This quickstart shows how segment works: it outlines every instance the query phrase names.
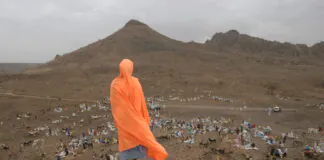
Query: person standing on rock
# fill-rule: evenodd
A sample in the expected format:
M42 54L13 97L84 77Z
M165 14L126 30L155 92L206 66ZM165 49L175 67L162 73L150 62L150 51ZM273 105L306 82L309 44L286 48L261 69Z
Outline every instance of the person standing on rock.
M120 75L113 80L111 84L110 91L110 98L112 110L112 113L116 127L118 130L118 140L119 144L120 160L136 159L143 158L147 158L155 160L163 160L167 158L168 154L162 145L157 142L153 134L150 129L150 119L141 85L137 78L132 76L133 70L133 63L130 59L125 59L121 61L119 67L120 71Z

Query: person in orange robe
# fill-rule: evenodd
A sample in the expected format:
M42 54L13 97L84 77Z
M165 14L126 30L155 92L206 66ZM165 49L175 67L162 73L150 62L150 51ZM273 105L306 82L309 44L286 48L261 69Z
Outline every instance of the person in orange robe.
M130 59L125 59L121 61L119 67L120 71L120 75L113 80L111 85L110 92L110 100L112 108L112 112L114 119L115 125L118 131L118 137L120 157L121 160L133 159L142 158L148 158L156 160L163 160L167 158L168 154L162 145L157 142L153 134L150 129L150 119L141 85L137 78L132 76L133 70L133 63Z

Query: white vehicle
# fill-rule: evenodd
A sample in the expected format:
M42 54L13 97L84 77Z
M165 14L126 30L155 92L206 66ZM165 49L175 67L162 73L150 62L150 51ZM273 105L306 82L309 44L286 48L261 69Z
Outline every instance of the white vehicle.
M277 106L275 106L274 108L273 106L273 111L276 112L281 112L281 108Z

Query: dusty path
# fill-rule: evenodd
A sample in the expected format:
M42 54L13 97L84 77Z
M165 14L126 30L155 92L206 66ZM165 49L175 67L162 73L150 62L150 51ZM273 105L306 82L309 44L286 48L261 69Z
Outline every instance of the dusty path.
M55 100L65 101L82 102L98 102L95 100L79 99L61 98L46 97L42 96L26 95L20 95L12 93L0 93L1 96L8 96L26 98L36 99ZM204 105L194 105L186 104L182 104L180 105L168 105L168 108L184 108L199 109L203 109L222 110L238 110L241 108L233 107L224 107L220 106ZM248 108L242 109L242 111L260 111L264 112L265 110L265 108L255 108L257 107L251 108L250 107ZM295 112L298 110L296 109L288 108L284 108L283 111Z
M20 95L12 93L0 93L1 96L5 96L18 97L24 98L37 99L52 100L68 101L69 101L86 102L84 101L88 102L98 102L95 100L90 100L82 99L78 99L62 98L46 97L42 96L26 95Z
M186 104L182 104L180 105L168 105L168 108L181 108L186 107L184 108L199 109L205 109L222 110L240 110L240 108L236 107L223 107L219 106L205 105L194 105ZM266 108L264 108L258 107L260 108L255 107L251 108L249 107L241 110L244 111L260 111L264 112ZM282 110L284 111L288 111L293 112L297 111L297 109L289 108L283 108Z

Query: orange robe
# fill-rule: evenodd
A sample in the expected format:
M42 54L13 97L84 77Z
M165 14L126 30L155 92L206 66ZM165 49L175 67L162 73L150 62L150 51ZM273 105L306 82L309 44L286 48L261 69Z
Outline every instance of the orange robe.
M152 158L155 160L165 160L168 154L162 145L159 144L156 140L150 129L150 119L141 85L138 80L138 79L132 76L133 70L133 62L127 59L123 59L119 66L120 70L120 75L114 79L111 85L110 92L110 100L112 108L112 113L114 118L115 124L118 130L119 151L121 152L135 147L141 145L147 148L148 157Z

